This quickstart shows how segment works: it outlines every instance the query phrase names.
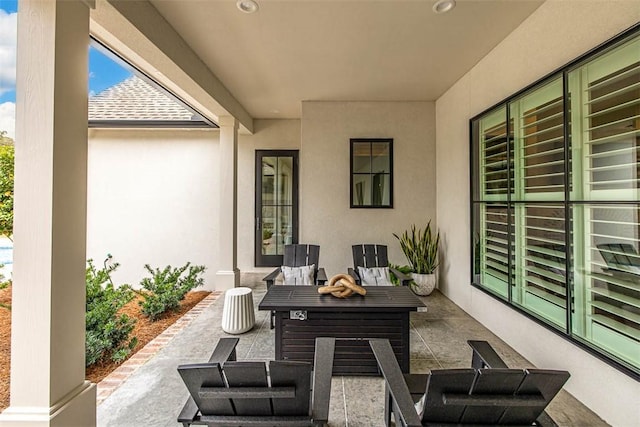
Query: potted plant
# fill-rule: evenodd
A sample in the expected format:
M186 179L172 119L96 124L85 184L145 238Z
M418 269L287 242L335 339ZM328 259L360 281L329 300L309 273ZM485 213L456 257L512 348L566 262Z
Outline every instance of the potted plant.
M439 232L433 233L431 227L431 221L429 221L425 229L420 229L416 230L416 226L412 224L410 232L405 230L401 236L394 233L394 236L399 240L402 250L410 264L415 285L412 284L412 289L416 294L425 296L430 294L434 289L436 285L436 278L435 271L438 265L438 260Z
M262 232L263 246L268 246L271 242L271 238L273 235L273 230L270 228L265 227Z

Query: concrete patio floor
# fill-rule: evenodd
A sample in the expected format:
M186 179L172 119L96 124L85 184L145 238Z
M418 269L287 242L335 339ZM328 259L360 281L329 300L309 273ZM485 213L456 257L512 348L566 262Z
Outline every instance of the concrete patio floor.
M178 426L176 419L188 394L176 370L179 364L205 362L220 337L227 336L220 327L224 300L223 295L178 334L161 350L145 364L139 368L97 408L98 426L107 427L152 426ZM472 339L489 341L510 367L532 367L530 363L444 296L437 291L424 299L428 310L411 313L411 372L426 372L430 369L470 367L471 352L465 340ZM333 377L329 421L331 426L366 427L383 426L383 379L376 377ZM256 308L256 325L251 331L241 335L237 350L238 360L268 360L274 358L274 331L269 329L269 312L257 311L257 306L267 290L259 274L242 274L242 285L253 288L253 298ZM548 408L549 415L561 426L607 426L604 421L568 393L561 391Z

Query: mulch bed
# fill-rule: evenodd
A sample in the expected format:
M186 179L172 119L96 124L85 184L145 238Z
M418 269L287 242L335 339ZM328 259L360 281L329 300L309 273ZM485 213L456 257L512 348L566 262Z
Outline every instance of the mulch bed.
M178 311L165 314L162 318L154 322L141 315L138 301L142 297L138 296L123 308L122 312L137 319L132 335L138 338L138 343L130 355L134 354L181 317L209 294L209 291L194 291L187 294ZM10 358L11 316L10 310L0 307L0 411L9 406ZM121 363L110 362L101 364L96 364L86 369L86 378L92 382L97 383L118 367ZM0 303L11 304L11 286L0 291Z
M9 402L10 359L11 331L11 311L0 306L0 411L8 406ZM9 305L11 301L11 285L7 288L0 290L0 304L4 304Z

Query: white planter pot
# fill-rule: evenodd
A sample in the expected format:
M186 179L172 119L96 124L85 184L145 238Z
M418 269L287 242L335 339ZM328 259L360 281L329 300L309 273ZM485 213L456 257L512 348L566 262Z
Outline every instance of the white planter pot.
M411 273L412 278L414 283L411 283L411 288L415 294L422 296L426 296L432 293L436 286L436 274L423 274Z

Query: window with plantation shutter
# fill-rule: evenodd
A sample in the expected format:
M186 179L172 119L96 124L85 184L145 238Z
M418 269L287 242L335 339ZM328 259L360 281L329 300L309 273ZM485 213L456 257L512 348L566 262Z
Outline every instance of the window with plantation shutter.
M508 167L508 163L513 157L512 149L507 133L507 126L506 109L502 108L489 114L479 121L480 131L481 159L480 173L482 200L495 203L481 205L483 222L481 231L482 249L480 259L483 282L497 293L504 297L508 297L508 284L510 243L508 230L510 222L508 219L507 194L513 182L512 168Z
M609 353L631 361L636 366L640 365L640 230L638 195L640 129L640 38L636 37L619 45L596 58L581 64L570 71L568 77L571 99L571 133L574 143L573 158L575 165L580 165L581 173L572 173L572 201L583 202L573 207L574 219L585 226L575 230L573 240L584 249L576 260L575 285L584 314L574 322L573 331L577 336L598 345Z
M636 376L640 373L640 25L632 30L471 120L472 236L472 273L474 285L507 302L514 307L609 360L613 365Z
M482 161L481 167L482 171L481 177L482 181L483 197L484 200L502 200L506 201L506 196L509 184L509 173L511 170L508 166L507 162L511 157L509 141L507 137L507 124L505 114L506 110L502 108L482 119L480 122L481 129Z
M546 84L527 92L509 103L509 109L512 120L515 158L515 186L511 200L515 209L514 239L516 247L512 298L514 303L562 328L566 323L565 224L564 205L553 203L564 199L565 151L564 124L564 110L562 77L558 76Z
M508 231L509 223L507 205L492 204L483 206L483 214L482 247L483 249L481 259L482 267L483 283L505 298L508 294L509 254L510 239Z

